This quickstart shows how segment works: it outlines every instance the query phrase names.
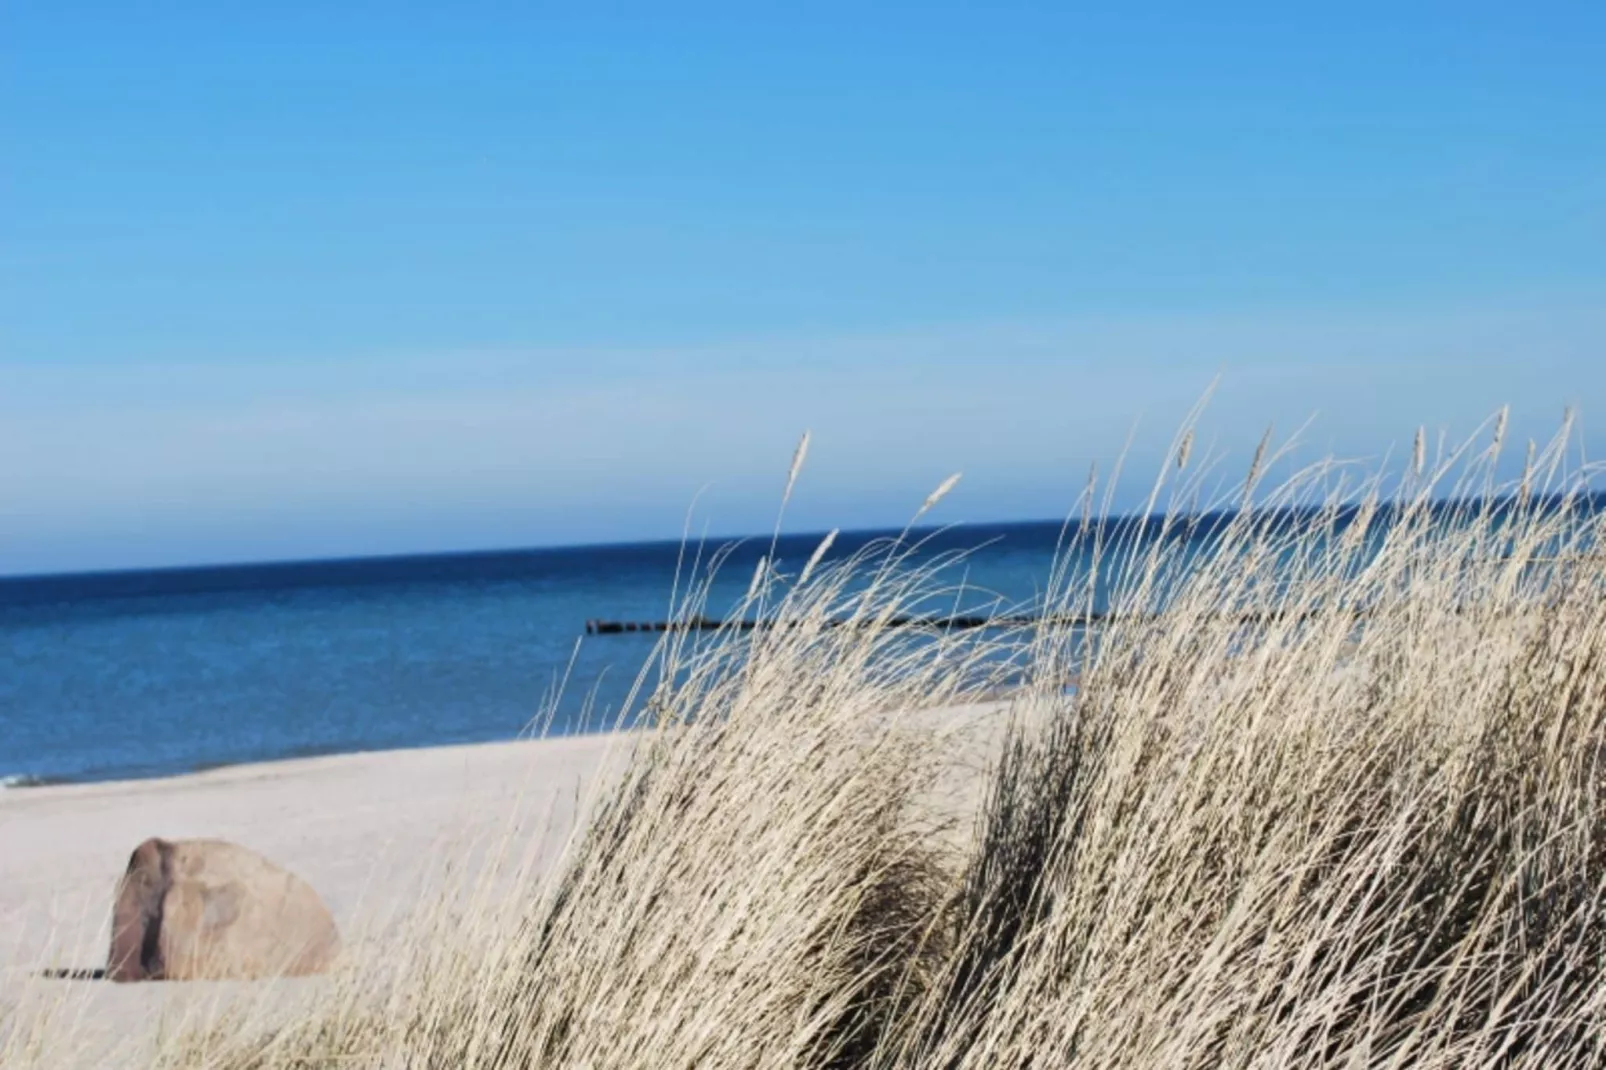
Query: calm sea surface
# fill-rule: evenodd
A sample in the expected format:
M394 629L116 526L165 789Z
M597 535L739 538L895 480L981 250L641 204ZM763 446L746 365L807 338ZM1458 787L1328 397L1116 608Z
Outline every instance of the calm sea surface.
M611 727L625 709L631 685L658 638L652 634L585 635L587 620L654 621L670 618L680 544L655 543L507 552L0 579L0 786L164 775L228 764L314 754L515 738L537 722L556 735ZM1062 525L1049 522L960 528L922 534L924 559L963 552L964 559L941 572L941 583L961 590L914 609L923 614L1029 611L1050 578ZM705 614L725 617L743 595L770 540L755 538L736 544L712 581ZM781 538L776 555L782 573L796 573L821 541L817 534ZM1210 553L1207 521L1168 529L1191 556ZM840 535L828 560L839 560L894 533L864 532ZM1589 525L1606 509L1606 496L1593 495L1578 516ZM1156 521L1126 528L1141 543L1160 533ZM1379 523L1366 540L1379 546L1386 525ZM1442 515L1452 524L1459 511L1446 506Z
M563 734L607 725L617 715L655 637L637 634L585 636L587 619L652 620L668 618L679 544L661 543L516 552L0 579L0 779L10 785L164 775L232 763L325 753L514 738L542 713L567 671L550 731ZM947 578L974 588L954 609L980 609L992 598L1028 602L1047 580L1060 527L1045 523L956 529L935 538L933 550L974 550ZM744 592L769 539L752 539L737 549L715 578L708 613L722 615ZM784 569L798 570L820 540L810 535L782 538L778 556ZM830 556L852 553L877 533L840 536Z

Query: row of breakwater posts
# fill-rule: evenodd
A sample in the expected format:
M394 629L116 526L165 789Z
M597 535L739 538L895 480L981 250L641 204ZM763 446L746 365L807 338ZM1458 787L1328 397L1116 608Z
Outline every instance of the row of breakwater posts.
M1057 627L1088 627L1113 623L1118 620L1153 620L1159 617L1155 613L1122 614L1095 611L1082 613L1021 616L955 616L941 617L907 616L832 619L825 622L828 627L856 625L863 627L917 628L936 630L1004 629L1048 626ZM640 622L592 619L585 622L586 635L722 630L741 631L801 626L805 622L796 618L752 619L748 618L722 619L698 616L683 619ZM1282 619L1290 615L1282 612L1251 612L1234 614L1240 624L1258 624Z
M627 633L731 630L742 631L798 626L804 622L794 618L768 619L739 618L731 620L703 617L694 617L679 620L636 622L632 621L586 620L585 629L587 635L607 635ZM944 629L972 629L988 627L1000 628L1047 622L1045 618L957 616L942 618L896 617L858 621L861 625L888 627L922 627ZM845 626L856 622L852 620L833 619L826 622L827 627Z

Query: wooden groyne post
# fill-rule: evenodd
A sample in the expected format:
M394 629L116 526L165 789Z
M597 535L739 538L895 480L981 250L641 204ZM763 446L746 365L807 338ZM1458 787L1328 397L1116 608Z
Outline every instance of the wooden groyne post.
M826 622L827 628L856 624L867 627L922 628L941 630L965 630L989 628L1016 628L1041 626L1088 627L1113 623L1118 620L1158 620L1160 613L1115 614L1103 611L1023 616L959 616L939 617L905 616L871 620L833 619ZM799 626L802 622L794 618L756 620L744 618L724 620L699 616L680 620L639 622L592 619L584 622L587 635L716 630L745 631L764 628ZM1289 618L1289 612L1274 611L1248 611L1220 614L1240 624L1255 625ZM1312 611L1292 615L1302 619L1311 619L1321 614ZM1356 617L1366 615L1362 609L1349 610Z
M1106 616L1101 613L1038 617L958 616L936 618L926 617L895 617L883 620L861 622L867 626L926 628L949 630L967 630L985 628L1004 628L1048 624L1076 626L1102 622ZM605 635L675 631L732 630L743 631L780 626L796 627L799 622L795 620L758 620L743 618L726 620L704 617L695 617L682 620L641 622L592 619L585 622L586 635ZM855 622L851 620L835 619L827 622L828 627L844 626Z

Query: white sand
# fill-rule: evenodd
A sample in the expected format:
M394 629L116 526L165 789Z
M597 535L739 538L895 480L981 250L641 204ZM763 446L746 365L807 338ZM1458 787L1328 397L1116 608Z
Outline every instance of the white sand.
M100 981L39 980L40 970L103 968L114 887L134 847L148 836L225 838L250 847L308 880L323 897L344 933L358 939L393 912L406 909L449 863L474 865L505 849L516 863L549 866L573 827L582 790L628 750L627 736L589 736L533 741L353 754L250 765L164 779L0 790L0 1008L11 1002L61 1004L75 1019L67 1030L84 1048L43 1059L38 1065L100 1065L102 1044L154 1023L159 1011L204 994L214 1003L234 985L116 984ZM290 989L316 987L323 979L289 984Z
M212 1013L235 994L256 1000L265 983L276 986L266 1002L280 1009L325 991L329 978L274 982L117 984L95 980L40 979L41 970L103 968L114 888L133 848L148 836L225 838L249 847L306 879L323 896L349 945L382 943L393 930L385 920L415 907L427 888L460 888L465 874L485 872L487 857L498 858L504 882L521 865L538 874L556 861L599 774L619 767L629 752L630 736L601 735L345 755L249 765L166 779L0 790L0 1005L50 1006L69 1017L49 1022L35 1066L141 1066L147 1059L131 1039L165 1018ZM922 713L933 727L956 740L954 774L964 796L980 785L973 773L997 733L970 731L975 724L998 724L997 703ZM57 1038L72 1037L70 1050Z

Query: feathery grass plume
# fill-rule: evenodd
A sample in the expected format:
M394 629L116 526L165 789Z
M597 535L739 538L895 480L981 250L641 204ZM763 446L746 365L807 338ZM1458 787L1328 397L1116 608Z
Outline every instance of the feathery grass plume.
M1248 473L1245 479L1242 501L1240 507L1244 512L1248 512L1252 506L1254 490L1261 477L1273 431L1272 425L1268 425L1257 445Z
M806 584L811 577L814 571L831 547L839 533L839 529L832 529L824 537L810 556L798 578L798 585Z
M805 430L794 450L776 519L769 556L774 556L786 507L789 503L798 478L806 459L812 432Z
M766 585L769 568L769 559L768 555L762 555L757 563L745 595L745 600L750 602L757 599Z
M1425 443L1425 428L1420 425L1415 434L1413 446L1412 474L1419 479L1424 474L1426 456Z
M805 461L811 438L811 432L805 429L794 450L772 533L771 541L766 559L773 565L777 553L780 535L786 509ZM767 598L761 597L755 603L753 607L756 616L761 617L765 615ZM753 592L760 590L756 576L749 593L750 599ZM762 589L767 596L769 586L767 582ZM765 562L761 560L760 568L765 568Z
M948 477L932 492L926 498L912 520L911 525L938 504L957 484L961 477L961 473L956 472Z
M1179 471L1185 469L1190 458L1194 440L1194 429L1190 427L1185 433L1177 452L1176 464Z
M1536 442L1530 438L1527 445L1524 465L1518 492L1519 503L1525 505L1531 497L1536 455Z
M1090 526L1095 495L1098 482L1098 470L1097 461L1093 460L1090 464L1086 487L1082 500L1082 510L1079 524L1084 531Z
M805 430L795 448L782 498L783 503L789 501L791 494L806 458L811 438L810 430Z
M1509 406L1502 406L1497 415L1495 428L1489 451L1490 458L1498 457L1503 448L1509 422Z

